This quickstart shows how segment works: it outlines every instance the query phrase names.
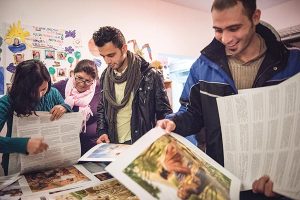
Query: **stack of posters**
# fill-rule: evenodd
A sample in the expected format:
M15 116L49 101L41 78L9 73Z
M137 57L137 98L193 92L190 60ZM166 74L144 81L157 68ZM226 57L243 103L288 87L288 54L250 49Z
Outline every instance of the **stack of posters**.
M14 116L13 129L13 137L43 137L45 142L49 145L48 150L40 154L32 155L10 154L9 169L9 173L13 175L6 177L2 177L3 186L1 191L4 195L0 195L0 200L12 193L11 197L15 196L18 187L21 192L17 192L18 195L29 196L52 192L87 185L92 182L96 183L100 181L90 173L83 167L79 165L74 165L80 157L81 151L79 135L82 128L82 114L78 112L70 113L66 113L58 120L51 121L50 118L51 114L47 112L37 112L37 116L33 115L28 117L18 117ZM6 186L13 182L18 179L19 179L17 183L14 184L12 189ZM22 176L14 175L17 172Z
M133 194L107 172L103 169L107 166L102 163L93 163L89 162L81 165L77 164L81 151L79 134L82 128L82 115L78 112L64 114L59 120L51 121L49 112L37 112L37 116L21 117L23 118L14 117L13 130L13 137L43 137L45 142L49 145L48 150L42 153L34 155L30 155L10 154L10 160L9 173L13 175L4 177L0 177L0 199L26 199L30 200L37 199L70 199L70 195L77 199L94 199L91 197L106 197L109 199L125 199L128 197L137 198ZM126 149L130 145L108 144L101 144L92 149L95 151L91 153L92 161L98 161L97 156L102 161L109 162L115 159L116 156ZM12 173L19 172L15 174Z
M58 175L53 175L50 177L45 177L49 180L47 182L45 178L40 179L41 183L37 184L37 181L34 181L33 184L29 181L30 188L33 186L32 191L35 191L30 195L26 195L26 193L19 182L15 182L15 183L5 188L0 191L0 200L18 200L22 197L22 200L69 200L82 200L107 199L122 200L127 199L134 200L138 199L135 195L117 180L114 178L107 172L104 169L101 165L96 167L98 170L94 171L95 166L92 165L97 165L99 164L91 163L86 163L80 166L85 172L84 176L88 174L92 180L88 183L86 183L82 180L86 178L79 173L72 177L75 180L71 180L71 175L69 174L64 176L58 177ZM67 186L71 181L78 181L76 185L70 185L67 187L59 187L59 190L51 190L50 188L63 185ZM44 176L50 173L50 172L45 172ZM55 171L57 172L59 170L51 170L51 172ZM60 171L66 171L65 167L64 169ZM90 171L88 170L93 169ZM44 186L44 192L43 189Z

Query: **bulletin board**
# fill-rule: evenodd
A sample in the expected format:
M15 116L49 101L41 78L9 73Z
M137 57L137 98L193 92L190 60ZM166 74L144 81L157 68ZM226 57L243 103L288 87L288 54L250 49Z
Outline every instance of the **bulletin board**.
M41 60L46 65L51 76L52 82L56 82L60 80L65 79L72 76L74 67L81 57L82 41L77 30L68 30L30 25L24 25L20 21L9 24L2 24L0 27L0 82L0 95L6 92L8 86L11 84L13 75L18 64L19 63L25 60L34 59Z

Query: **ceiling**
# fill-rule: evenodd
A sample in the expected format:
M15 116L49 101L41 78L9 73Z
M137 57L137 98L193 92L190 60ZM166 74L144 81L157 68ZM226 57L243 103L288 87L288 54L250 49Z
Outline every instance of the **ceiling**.
M205 12L210 12L211 7L213 0L160 0L167 2L190 8L196 9ZM260 9L265 9L270 8L277 5L278 5L291 0L257 0L257 7Z

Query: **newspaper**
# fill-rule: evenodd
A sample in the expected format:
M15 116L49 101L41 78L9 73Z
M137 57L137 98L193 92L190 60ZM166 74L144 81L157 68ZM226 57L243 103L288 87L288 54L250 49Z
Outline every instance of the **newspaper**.
M110 162L115 160L118 155L127 149L131 145L122 144L106 143L102 143L97 145L92 148L81 157L78 161L83 161L106 162Z
M10 185L16 181L20 178L19 173L15 174L13 174L9 176L1 176L0 179L0 191L4 188Z
M19 181L17 181L12 184L6 187L1 189L0 192L0 199L3 200L20 200L22 195L23 195L21 188L18 182Z
M23 198L33 199L37 196L43 195L47 195L50 193L62 191L80 187L86 187L100 182L101 181L81 165L74 165L80 157L81 153L80 139L79 134L82 127L82 114L78 112L64 114L59 120L50 121L51 114L47 112L37 112L37 116L32 116L19 118L14 116L13 131L13 137L43 137L45 142L49 145L48 150L42 153L34 155L30 155L10 154L10 163L9 167L10 173L13 171L19 171L22 175L12 179L19 179L18 184L22 192L17 195L21 194ZM17 191L16 189L12 190L5 188L1 191L0 199L10 195L11 191ZM4 182L4 186L14 182L9 180Z
M43 137L45 142L49 145L48 150L42 153L33 155L14 154L10 154L10 159L9 174L21 172L21 174L33 171L55 168L55 167L68 166L75 164L81 155L81 150L79 133L80 133L82 125L82 114L78 112L66 113L58 120L50 121L51 114L48 112L37 112L38 116L32 115L28 117L18 117L14 116L13 123L13 137Z
M119 155L117 159L106 167L106 170L116 178L130 190L134 193L141 199L170 199L174 200L179 199L239 199L240 185L240 181L234 176L186 139L174 133L166 134L164 130L160 128L154 128L129 147L126 152Z
M300 115L300 74L298 74L278 85L248 90L244 91L240 94L226 97L217 98L218 107L222 132L224 152L225 167L242 180L242 189L251 189L253 181L266 174L270 176L271 179L274 183L273 190L278 193L296 199L300 199Z

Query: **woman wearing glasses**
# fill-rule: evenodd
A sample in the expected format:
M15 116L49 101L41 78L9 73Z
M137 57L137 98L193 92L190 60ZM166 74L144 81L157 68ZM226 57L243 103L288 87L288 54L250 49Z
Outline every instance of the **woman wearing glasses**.
M82 113L84 118L84 122L82 130L80 134L81 148L81 153L82 155L95 145L98 138L96 131L97 123L97 106L99 102L99 96L100 90L98 78L97 68L94 62L90 60L81 60L76 66L74 70L74 76L68 79L57 82L53 86L58 89L64 98L66 103L71 107L73 111Z

